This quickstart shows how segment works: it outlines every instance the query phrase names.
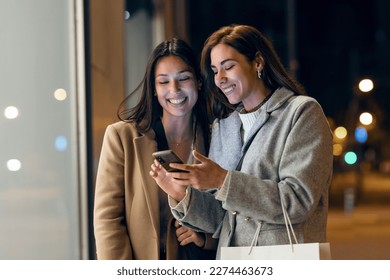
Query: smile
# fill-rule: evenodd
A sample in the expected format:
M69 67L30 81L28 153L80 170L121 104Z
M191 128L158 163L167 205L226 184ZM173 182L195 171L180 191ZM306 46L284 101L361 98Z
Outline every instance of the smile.
M184 97L179 99L175 99L171 98L173 99L168 99L169 102L173 104L180 104L184 102L187 98L188 97Z
M232 86L222 89L221 89L224 93L226 95L230 94L235 88L235 85L232 85Z

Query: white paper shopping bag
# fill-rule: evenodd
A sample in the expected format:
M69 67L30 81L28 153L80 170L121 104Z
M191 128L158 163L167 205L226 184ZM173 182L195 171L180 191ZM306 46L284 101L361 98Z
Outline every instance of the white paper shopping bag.
M298 243L293 227L281 198L281 205L289 241L289 244L264 246L255 246L260 231L260 227L257 229L253 240L251 246L233 247L221 247L221 259L226 260L331 260L330 243ZM294 238L295 243L293 243L291 236Z
M278 245L246 247L221 247L221 259L224 260L330 260L331 258L329 243L303 243L299 244L292 244Z

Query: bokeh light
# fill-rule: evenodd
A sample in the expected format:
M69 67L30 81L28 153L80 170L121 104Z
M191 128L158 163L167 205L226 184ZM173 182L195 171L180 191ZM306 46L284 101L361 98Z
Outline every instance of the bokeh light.
M347 152L344 156L344 160L347 164L352 165L356 163L357 161L357 156L355 152L351 151Z
M333 145L333 155L336 156L340 156L342 154L343 150L343 146L340 144L337 143Z
M59 136L57 136L55 140L55 147L57 151L62 152L66 150L68 145L68 142L66 137L61 135Z
M14 119L18 117L19 113L19 111L17 107L13 106L8 106L4 111L4 116L8 119Z
M355 130L355 137L356 141L360 142L358 143L363 143L367 141L368 137L368 135L367 131L364 127L358 126Z
M67 93L64 89L60 88L56 90L55 89L54 95L55 99L57 99L59 101L64 101L67 97Z
M334 132L335 136L339 139L344 139L347 135L347 131L345 127L340 126L336 128Z
M21 169L21 164L20 160L16 159L11 159L7 161L7 167L9 171L17 171Z
M372 114L368 113L369 112L366 112L362 113L359 117L359 121L364 125L369 125L373 122L373 118Z
M370 92L374 87L374 85L371 79L364 79L359 82L359 87L360 91L364 92L367 93L365 92Z

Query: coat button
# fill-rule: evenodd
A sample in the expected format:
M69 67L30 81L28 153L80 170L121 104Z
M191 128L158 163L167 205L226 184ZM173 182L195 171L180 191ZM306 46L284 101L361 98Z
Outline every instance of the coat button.
M243 220L248 221L252 218L248 217L247 217Z
M232 213L233 215L237 215L239 213L237 211L233 211Z

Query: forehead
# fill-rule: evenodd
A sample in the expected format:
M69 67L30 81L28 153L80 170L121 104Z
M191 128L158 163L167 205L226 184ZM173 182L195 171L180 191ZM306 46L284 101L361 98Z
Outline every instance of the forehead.
M156 75L171 72L175 73L178 72L186 71L190 71L190 67L188 65L183 59L179 57L174 55L169 55L171 56L166 56L159 59L156 64L155 69Z
M210 53L211 64L215 66L216 66L228 60L233 60L238 61L240 62L245 60L245 56L244 56L231 46L224 44L219 44L212 48L212 49Z

